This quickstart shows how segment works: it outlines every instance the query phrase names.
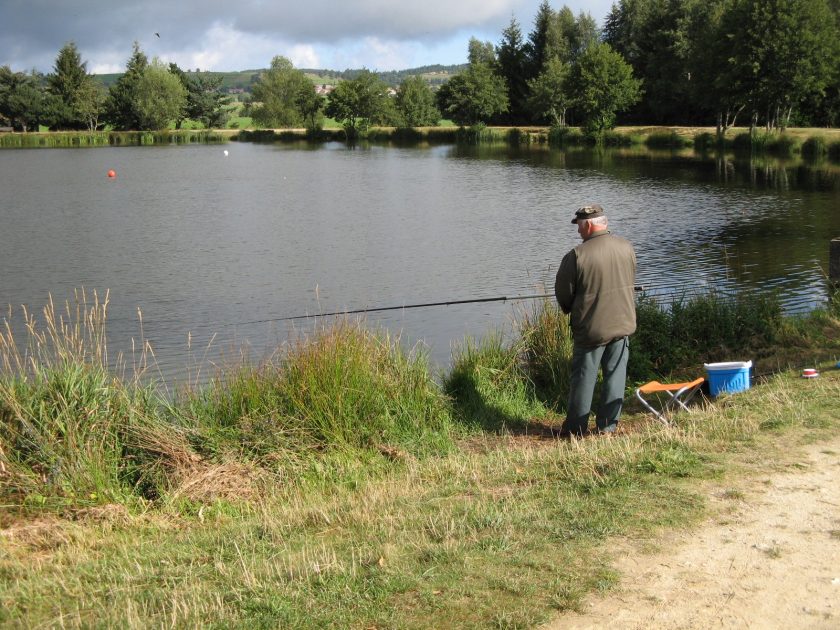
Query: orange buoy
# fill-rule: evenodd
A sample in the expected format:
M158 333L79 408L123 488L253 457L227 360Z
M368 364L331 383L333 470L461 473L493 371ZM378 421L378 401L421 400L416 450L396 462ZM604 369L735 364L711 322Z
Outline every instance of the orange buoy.
M112 169L107 172L107 176L110 178L114 178L116 177L116 173L115 170Z

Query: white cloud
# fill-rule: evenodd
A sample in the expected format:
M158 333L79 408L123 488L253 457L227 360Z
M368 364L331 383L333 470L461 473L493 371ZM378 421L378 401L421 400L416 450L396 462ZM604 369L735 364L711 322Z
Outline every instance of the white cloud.
M125 65L109 64L104 64L88 65L87 69L89 73L96 74L110 74L125 72Z
M289 57L297 67L326 67L336 69L365 66L372 69L387 70L431 64L463 63L470 36L497 42L513 14L518 18L524 36L531 30L540 0L355 0L351 2L334 0L177 0L122 0L105 4L102 0L0 0L0 65L10 65L13 69L50 71L58 51L65 42L74 40L92 72L122 71L131 53L131 43L136 40L149 58L156 56L184 67L206 70L243 70L267 67L275 54ZM590 11L600 23L613 0L565 0L574 11ZM552 5L558 8L565 3L553 0Z
M313 45L298 44L291 47L288 52L287 56L297 68L321 68L320 58Z

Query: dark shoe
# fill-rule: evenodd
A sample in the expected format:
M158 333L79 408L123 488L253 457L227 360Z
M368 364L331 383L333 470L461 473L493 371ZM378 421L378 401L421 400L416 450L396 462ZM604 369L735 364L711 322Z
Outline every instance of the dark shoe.
M564 439L568 440L573 438L580 439L589 436L591 432L587 429L588 430L578 431L561 430L558 435L559 439Z

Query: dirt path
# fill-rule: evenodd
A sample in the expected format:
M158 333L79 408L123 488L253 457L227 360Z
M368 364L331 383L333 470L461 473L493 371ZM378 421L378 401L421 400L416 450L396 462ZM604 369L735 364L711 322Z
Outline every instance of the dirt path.
M622 576L620 585L608 594L586 600L583 614L567 613L545 626L551 630L593 628L637 629L658 628L678 629L691 628L840 628L840 438L831 442L805 447L802 455L786 471L757 477L736 487L711 488L709 502L716 505L715 515L697 530L669 535L655 554L646 555L637 544L627 542L628 550L616 564Z

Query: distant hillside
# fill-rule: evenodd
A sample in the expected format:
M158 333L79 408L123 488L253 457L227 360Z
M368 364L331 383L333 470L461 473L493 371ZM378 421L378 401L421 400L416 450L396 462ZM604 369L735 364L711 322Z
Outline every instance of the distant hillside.
M449 80L452 76L466 69L467 64L451 65L446 66L437 64L396 71L375 72L381 79L391 87L397 88L408 76L420 76L432 86L437 87ZM202 76L222 76L222 89L229 90L250 92L252 84L256 81L263 69L254 69L231 72L208 72L185 69L188 74L196 74ZM363 69L348 69L341 71L325 69L302 69L312 80L316 84L334 84L338 81L354 79ZM123 73L94 75L97 79L107 87L114 83Z

